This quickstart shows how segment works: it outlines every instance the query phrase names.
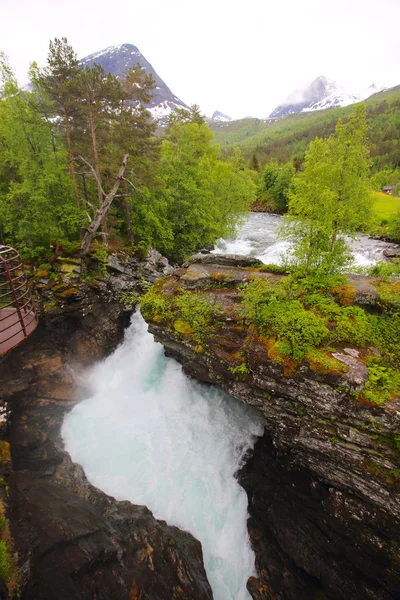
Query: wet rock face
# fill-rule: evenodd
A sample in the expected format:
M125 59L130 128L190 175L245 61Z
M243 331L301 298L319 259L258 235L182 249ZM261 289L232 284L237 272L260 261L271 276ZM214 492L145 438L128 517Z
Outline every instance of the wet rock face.
M214 264L190 262L158 286L158 291L173 294L179 289L209 293L222 309L212 331L199 348L196 341L155 320L149 322L149 331L165 346L166 354L180 361L189 374L203 381L219 385L232 395L257 408L265 417L265 435L257 444L254 454L238 476L249 497L249 530L260 578L251 578L248 587L255 599L305 600L370 599L387 600L400 597L400 480L398 436L400 429L400 402L398 398L379 406L357 401L352 394L363 388L367 377L367 369L356 348L344 348L333 357L345 366L344 371L317 372L307 363L289 369L269 358L263 340L251 335L234 312L239 300L236 286L250 277L275 278L282 276L233 266L218 265L214 256ZM353 277L351 293L355 302L376 309L377 291L364 277ZM238 369L238 359L246 366L245 370Z
M21 599L26 600L163 600L169 598L209 600L212 594L204 569L201 546L191 535L156 519L147 508L117 501L89 484L81 467L73 463L63 448L60 431L64 416L84 394L89 394L80 368L104 356L121 340L124 328L132 311L121 303L120 289L110 278L119 279L117 265L113 264L100 286L88 286L77 281L78 298L65 300L65 305L42 315L40 328L29 340L4 358L0 364L0 387L3 404L7 406L10 414L7 436L10 443L13 469L7 476L8 496L8 514L21 574ZM131 277L125 271L119 284L127 291L132 291L141 279L157 277L157 270L147 264L148 270Z

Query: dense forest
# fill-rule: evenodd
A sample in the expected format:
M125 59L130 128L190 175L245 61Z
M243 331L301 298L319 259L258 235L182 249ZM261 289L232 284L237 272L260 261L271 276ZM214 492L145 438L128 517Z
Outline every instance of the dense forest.
M61 242L65 248L80 248L86 254L92 241L101 240L143 251L153 245L171 259L180 260L191 252L215 241L217 237L229 235L254 199L255 189L251 172L235 157L222 161L210 130L196 106L189 111L179 111L171 115L168 126L161 136L155 134L156 124L143 106L148 102L155 82L140 66L130 69L122 80L107 74L100 65L82 68L72 47L64 39L51 41L46 67L40 68L33 62L29 73L30 83L28 90L20 88L6 57L1 55L0 146L0 242L17 246L26 259L44 257L54 241Z

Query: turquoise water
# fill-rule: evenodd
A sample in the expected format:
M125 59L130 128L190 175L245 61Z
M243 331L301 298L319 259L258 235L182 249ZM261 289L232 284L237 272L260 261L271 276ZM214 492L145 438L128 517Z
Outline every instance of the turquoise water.
M165 357L162 346L154 342L140 314L135 314L121 346L108 358L87 374L94 394L76 406L66 417L62 431L66 448L74 461L82 465L90 482L117 499L145 505L152 510L155 516L192 533L202 544L205 566L215 600L246 600L251 598L246 589L247 578L255 573L253 552L250 548L247 529L247 497L234 476L263 429L260 418L254 410L212 386L203 385L186 376L177 362Z

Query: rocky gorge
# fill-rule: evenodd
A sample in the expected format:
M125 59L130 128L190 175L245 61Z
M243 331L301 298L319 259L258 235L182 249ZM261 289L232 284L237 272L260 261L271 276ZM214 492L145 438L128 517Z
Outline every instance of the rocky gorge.
M37 270L33 283L41 309L40 327L27 342L2 358L0 365L0 383L3 420L1 448L1 494L8 518L8 538L16 563L2 551L1 562L8 580L8 590L3 580L0 590L0 598L17 597L28 599L116 599L213 598L203 565L201 545L189 534L156 519L146 507L118 501L89 484L81 466L73 463L63 447L60 431L64 416L81 397L86 384L83 369L111 352L121 340L138 295L170 268L158 253L151 253L147 261L139 261L127 255L112 255L101 261L83 262L79 259L59 257L49 272L44 268Z
M248 494L250 519L248 524L259 576L249 580L248 587L254 599L272 599L327 598L392 599L400 596L400 491L399 450L400 400L396 396L381 405L356 397L363 389L369 376L361 348L347 347L331 349L330 363L283 361L273 355L267 341L243 323L240 311L240 285L253 280L280 280L284 275L270 273L253 258L211 255L199 255L192 258L172 275L156 284L153 295L142 309L151 333L164 345L166 353L181 362L185 371L199 380L220 386L235 397L257 408L265 417L265 434L258 442L253 455L237 476ZM371 312L380 310L379 286L373 279L360 276L349 276L349 285L341 290L343 304L350 302ZM202 297L218 308L208 330L196 331L182 301L176 303L182 308L171 312L174 297Z
M120 341L138 298L152 285L154 311L142 310L151 332L164 346L166 353L181 362L185 371L201 381L218 386L261 412L266 429L237 477L248 495L250 539L255 552L258 577L249 578L248 588L253 599L388 599L400 597L400 495L399 446L400 402L397 397L380 405L355 399L367 381L368 371L361 348L346 346L335 350L334 364L282 362L273 357L264 339L243 323L239 310L241 285L254 279L279 281L284 275L268 272L256 258L198 255L174 272L156 252L143 262L123 254L88 261L59 257L49 272L38 270L33 283L42 307L40 327L31 339L1 360L0 373L3 413L1 491L18 560L19 580L14 592L27 599L76 598L160 599L213 597L204 569L201 545L191 535L154 518L148 508L115 500L89 483L82 468L66 453L59 433L65 414L88 392L84 368L110 353ZM191 327L185 314L166 314L161 301L189 294L210 298L218 308L211 327L199 333ZM341 291L345 303L350 295L354 304L372 312L380 310L380 288L372 278L351 276L350 287Z

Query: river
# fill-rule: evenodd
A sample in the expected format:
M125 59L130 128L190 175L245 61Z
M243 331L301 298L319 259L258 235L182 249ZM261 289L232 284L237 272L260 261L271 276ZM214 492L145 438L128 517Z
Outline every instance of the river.
M290 248L288 242L277 239L276 230L282 222L282 216L265 213L251 213L250 218L245 222L235 239L219 240L213 252L220 253L244 254L258 258L267 264L280 264ZM369 266L380 260L384 259L383 253L384 249L399 247L392 243L374 239L362 234L358 234L355 240L349 242L357 266Z
M78 404L65 418L62 433L66 448L74 461L82 465L90 482L117 499L145 505L153 511L155 516L192 533L202 544L206 571L216 600L250 600L246 585L248 577L255 574L253 551L250 547L247 529L247 496L234 477L263 428L260 418L254 410L216 388L203 385L186 376L178 362L165 357L161 345L154 342L140 314L136 313L122 343L113 354L87 373L93 395ZM276 239L275 228L280 221L279 216L253 213L234 240L219 240L215 251L255 256L267 263L277 262L287 247L286 243ZM382 251L391 245L360 236L352 245L357 264L369 265L382 257Z

